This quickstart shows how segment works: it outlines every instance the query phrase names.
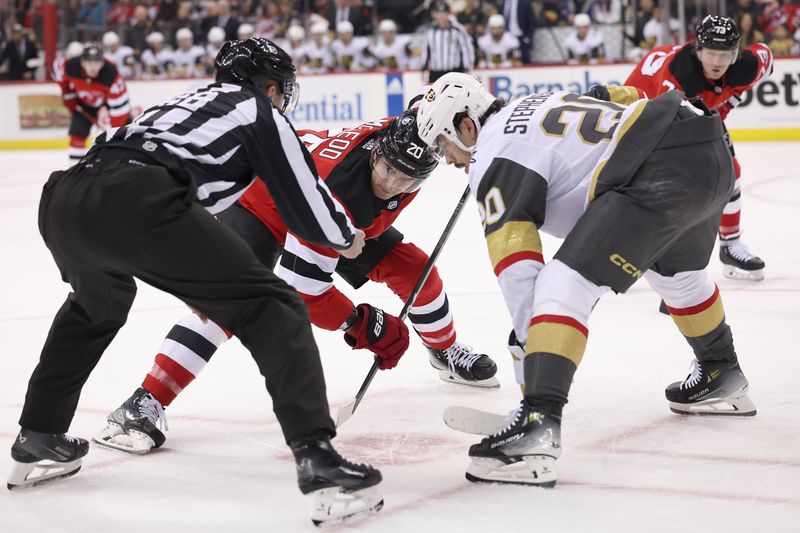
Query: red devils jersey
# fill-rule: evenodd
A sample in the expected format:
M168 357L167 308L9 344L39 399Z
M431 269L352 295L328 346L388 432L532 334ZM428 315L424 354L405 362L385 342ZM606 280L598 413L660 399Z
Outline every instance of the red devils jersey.
M624 84L639 88L651 99L671 89L676 89L684 92L689 99L698 95L710 109L717 109L724 119L729 111L739 103L741 94L772 73L773 57L769 47L762 43L756 43L745 49L735 63L731 65L723 77L718 80L709 80L704 76L702 66L695 53L695 44L690 43L680 46L655 48L642 59Z
M311 153L319 175L334 197L343 205L354 225L364 231L366 238L374 238L385 232L417 193L403 194L386 201L380 199L372 192L370 156L378 133L387 127L391 119L387 119L366 123L352 129L317 131L302 130L297 133ZM313 324L324 329L335 330L343 326L354 307L353 303L333 285L332 275L336 268L340 256L335 250L308 243L289 232L263 181L257 180L239 200L240 204L263 222L284 248L275 273L296 289L306 304Z
M125 125L129 118L131 109L124 80L119 74L115 65L106 61L95 78L89 78L81 66L81 60L79 56L65 61L62 66L57 64L54 69L54 73L62 91L62 98L65 106L72 112L76 112L78 105L82 108L88 118L96 117L97 111L102 106L107 106L112 127L119 127Z
M311 153L319 175L331 192L343 206L356 227L364 231L366 238L373 238L384 232L394 221L417 193L403 194L386 201L377 198L373 193L370 180L371 176L370 154L373 147L375 134L387 127L391 119L385 119L366 123L354 128L321 131L299 130L298 135ZM267 189L261 180L257 180L239 200L240 204L250 211L269 227L273 234L282 242L287 230Z

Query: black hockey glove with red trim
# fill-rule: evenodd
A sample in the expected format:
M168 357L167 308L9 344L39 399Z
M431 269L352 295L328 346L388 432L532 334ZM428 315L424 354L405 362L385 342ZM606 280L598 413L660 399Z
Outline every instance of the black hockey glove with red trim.
M353 349L367 348L381 358L382 362L379 367L382 370L394 368L409 346L409 331L404 322L398 318L368 304L361 304L356 307L357 314L355 321L345 332L344 339Z

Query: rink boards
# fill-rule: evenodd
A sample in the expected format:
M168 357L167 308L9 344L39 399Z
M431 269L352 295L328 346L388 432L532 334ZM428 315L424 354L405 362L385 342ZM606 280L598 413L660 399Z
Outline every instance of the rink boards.
M324 129L349 126L374 118L399 114L423 84L422 72L416 71L401 72L300 75L301 95L300 103L290 116L296 128ZM0 149L66 148L67 144L66 133L70 117L60 98L60 90L57 84L48 82L8 83L0 86ZM735 140L795 140L800 138L800 59L776 59L774 74L746 94L743 104L726 121ZM605 65L569 66L541 66L475 71L486 86L496 95L508 100L536 92L564 90L581 93L598 84L622 84L634 66L630 62ZM161 102L166 98L208 84L211 79L195 79L128 81L131 104L135 109L144 109Z

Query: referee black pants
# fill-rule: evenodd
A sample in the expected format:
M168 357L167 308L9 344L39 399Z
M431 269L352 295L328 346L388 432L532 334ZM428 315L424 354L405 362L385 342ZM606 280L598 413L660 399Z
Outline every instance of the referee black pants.
M173 295L234 333L251 353L264 379L287 442L297 437L321 431L336 434L329 412L322 369L305 306L295 291L258 261L249 246L199 205L189 175L159 166L137 164L126 159L102 160L103 150L95 160L52 174L44 189L39 210L39 229L64 278L73 288L55 318L30 381L20 421L21 427L45 433L66 433L73 417L82 388L95 365L126 319L136 293L134 277Z

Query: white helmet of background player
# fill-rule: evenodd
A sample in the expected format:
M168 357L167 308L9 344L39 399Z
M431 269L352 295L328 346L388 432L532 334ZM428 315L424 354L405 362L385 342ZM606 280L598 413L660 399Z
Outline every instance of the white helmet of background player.
M246 40L254 36L255 30L254 25L247 23L243 23L238 27L237 33L239 40Z
M287 29L286 35L289 40L293 42L302 42L305 38L305 31L303 27L295 24L291 26Z
M329 22L322 20L318 20L311 25L310 30L312 36L316 35L327 34L329 27Z
M341 21L337 23L336 28L336 33L340 36L347 34L352 35L354 31L354 27L351 22L344 20L346 21Z
M164 45L165 40L164 36L161 32L155 31L147 35L145 39L148 45L155 48L159 48Z
M225 31L222 27L214 26L208 31L207 38L208 42L216 46L220 46L225 40Z
M397 28L396 24L393 20L389 19L384 19L379 25L378 29L381 34L386 32L393 33L397 33Z
M489 17L487 24L488 31L496 41L499 41L505 31L505 18L501 14L496 14Z
M65 50L65 54L66 58L70 59L71 58L78 57L82 54L83 50L83 44L77 41L73 41L68 44Z
M438 140L443 137L465 151L472 153L476 147L467 147L458 139L456 126L454 122L457 115L464 113L473 121L478 132L481 126L479 118L487 112L497 98L484 89L479 80L469 74L459 73L449 73L436 80L420 102L417 119L419 136L434 152L440 159L443 155Z
M109 49L115 46L120 44L120 39L117 33L112 31L109 31L104 34L102 38L102 43L105 48Z
M187 44L191 45L193 41L193 35L192 31L188 28L180 28L175 35L176 40L179 45L189 43Z

